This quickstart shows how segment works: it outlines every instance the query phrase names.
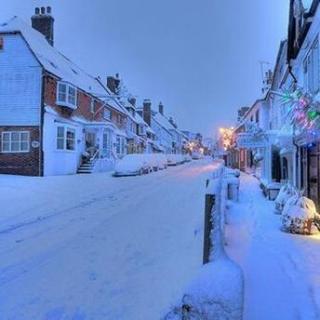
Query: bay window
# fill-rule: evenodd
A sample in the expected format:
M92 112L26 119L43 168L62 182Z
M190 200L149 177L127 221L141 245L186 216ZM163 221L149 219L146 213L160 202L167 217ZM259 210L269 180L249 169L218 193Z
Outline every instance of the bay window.
M27 131L13 131L11 132L2 132L2 152L5 153L25 153L29 152L30 148L30 133Z
M58 82L57 91L57 104L63 106L68 107L72 109L76 109L77 107L77 88L72 85L65 82Z

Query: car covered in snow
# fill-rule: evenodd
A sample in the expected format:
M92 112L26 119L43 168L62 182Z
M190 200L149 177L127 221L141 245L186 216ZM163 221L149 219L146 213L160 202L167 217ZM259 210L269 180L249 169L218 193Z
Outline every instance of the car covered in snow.
M168 166L168 161L166 155L162 153L156 153L158 154L154 154L156 160L158 164L158 169L162 170L167 168Z
M153 171L158 171L159 169L159 162L157 157L156 154L143 154L143 156L147 162L149 166L150 172Z
M198 160L203 159L203 155L199 152L193 152L192 155L192 159L194 160Z
M169 167L170 166L174 166L179 165L185 163L185 159L183 155L179 154L167 154L167 159Z
M192 161L192 157L188 154L184 154L183 157L184 157L184 161L187 162L191 162Z
M115 169L114 176L128 176L141 175L145 173L149 173L151 170L151 164L150 160L148 160L146 156L142 154L130 154L125 156L120 160L116 163Z

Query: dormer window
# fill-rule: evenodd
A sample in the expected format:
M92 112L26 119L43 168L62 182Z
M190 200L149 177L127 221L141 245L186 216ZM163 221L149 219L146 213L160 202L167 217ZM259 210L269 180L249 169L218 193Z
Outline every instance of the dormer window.
M57 104L61 106L67 107L72 109L76 109L77 107L77 91L76 87L72 85L65 82L59 82L57 88Z

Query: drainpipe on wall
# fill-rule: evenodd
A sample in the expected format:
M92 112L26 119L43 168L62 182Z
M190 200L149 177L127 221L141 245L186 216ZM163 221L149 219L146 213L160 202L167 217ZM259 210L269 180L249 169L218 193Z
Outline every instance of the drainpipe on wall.
M45 73L43 69L42 68L41 85L41 94L40 113L40 119L39 142L39 169L38 167L39 172L39 176L43 176L44 172L43 161L43 135L44 119L44 115L45 109L44 111L45 91Z

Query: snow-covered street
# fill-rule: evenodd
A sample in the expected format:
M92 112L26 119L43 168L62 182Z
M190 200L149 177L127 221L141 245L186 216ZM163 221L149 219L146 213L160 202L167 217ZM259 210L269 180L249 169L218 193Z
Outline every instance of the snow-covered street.
M245 311L244 320L277 320L288 319L313 320L320 319L320 236L301 236L284 233L280 231L280 216L274 214L274 203L264 198L259 187L259 182L251 176L243 175L241 179L240 202L232 205L227 232L227 239L228 243L227 250L230 256L243 267L245 278Z
M4 320L113 319L135 320L158 319L171 303L180 297L184 288L198 271L202 263L202 234L205 180L213 168L213 164L203 160L141 177L114 178L107 174L63 176L57 177L35 178L8 176L0 176L1 211L0 222L0 319Z

